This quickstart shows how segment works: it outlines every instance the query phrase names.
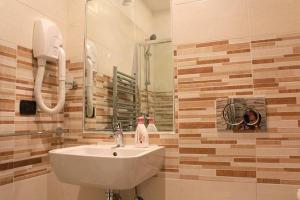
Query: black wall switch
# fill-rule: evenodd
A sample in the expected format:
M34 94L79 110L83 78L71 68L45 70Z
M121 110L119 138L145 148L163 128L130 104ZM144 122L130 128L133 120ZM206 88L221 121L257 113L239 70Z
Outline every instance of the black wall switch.
M20 103L20 114L23 115L36 115L37 110L37 106L35 101L21 100Z

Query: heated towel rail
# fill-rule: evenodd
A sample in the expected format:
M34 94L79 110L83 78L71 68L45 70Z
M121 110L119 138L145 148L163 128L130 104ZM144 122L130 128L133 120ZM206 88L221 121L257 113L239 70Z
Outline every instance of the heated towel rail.
M137 89L136 78L132 76L126 74L119 71L117 67L114 67L113 76L113 124L121 123L124 131L131 131L135 130L136 126L136 119L138 111L138 102L137 93L138 93Z

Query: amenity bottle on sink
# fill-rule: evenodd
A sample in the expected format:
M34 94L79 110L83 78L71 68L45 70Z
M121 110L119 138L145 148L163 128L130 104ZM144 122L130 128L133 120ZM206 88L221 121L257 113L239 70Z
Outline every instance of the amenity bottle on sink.
M150 132L157 132L158 131L156 125L155 127L155 122L154 118L150 118L152 117L148 118L149 122L149 124L147 128L147 131Z
M148 147L149 145L149 136L146 128L144 122L145 124L145 120L144 117L139 117L138 120L138 124L136 129L135 138L135 143L137 147Z

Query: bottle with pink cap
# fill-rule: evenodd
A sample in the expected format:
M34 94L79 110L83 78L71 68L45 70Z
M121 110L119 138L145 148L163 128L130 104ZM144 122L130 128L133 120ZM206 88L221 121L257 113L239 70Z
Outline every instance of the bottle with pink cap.
M149 136L147 130L145 126L145 121L144 117L140 117L137 119L138 123L136 130L135 137L135 143L137 147L148 147L149 145Z
M148 134L150 132L157 132L158 131L155 125L155 121L154 118L150 117L148 118L149 124L147 127Z

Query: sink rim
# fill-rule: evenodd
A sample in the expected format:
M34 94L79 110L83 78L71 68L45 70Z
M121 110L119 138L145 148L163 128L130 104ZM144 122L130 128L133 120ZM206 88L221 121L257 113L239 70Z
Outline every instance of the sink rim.
M146 155L150 153L161 149L165 149L165 147L164 146L154 145L150 145L147 147L137 147L134 145L126 145L123 147L117 147L114 145L109 145L103 144L105 145L100 144L96 144L94 145L82 145L74 147L69 147L51 150L49 152L50 156L51 154L54 155L54 154L64 156L75 156L90 157L95 158L116 159L125 159L138 158ZM106 150L116 150L116 151L124 149L125 150L143 150L134 155L119 156L107 155L102 155L101 153L97 154L92 154L76 153L72 153L72 150L83 149L86 148L95 148L101 150L101 149Z
M49 156L51 165L55 173L61 182L76 185L104 189L123 190L127 190L131 189L157 174L163 167L165 155L165 146L152 145L147 148L140 148L133 145L126 145L125 148L122 147L118 149L134 150L138 150L131 155L124 152L125 157L118 156L114 158L113 154L115 145L99 144L90 145L84 145L73 147L69 147L61 149L51 150ZM96 151L90 151L86 150L83 148L98 148ZM100 152L103 148L105 152Z

